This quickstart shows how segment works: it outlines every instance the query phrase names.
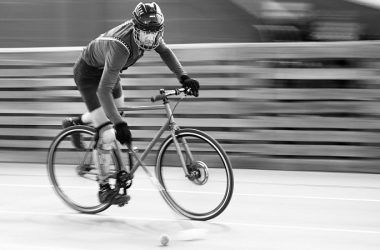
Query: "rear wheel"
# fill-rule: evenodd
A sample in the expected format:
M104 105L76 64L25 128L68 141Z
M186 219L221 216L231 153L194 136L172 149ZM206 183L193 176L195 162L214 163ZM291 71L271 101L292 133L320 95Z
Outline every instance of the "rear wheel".
M190 129L184 129L176 132L176 137L181 148L181 153L185 161L187 170L189 174L186 177L173 139L171 135L164 141L159 150L156 162L156 174L157 178L164 189L161 193L167 203L176 211L186 217L196 220L208 220L217 216L225 210L231 200L234 184L233 174L231 164L226 154L218 142L205 133L198 130ZM191 151L191 157L186 151L185 146Z
M54 139L49 149L47 162L48 174L50 181L53 186L56 193L68 206L80 212L92 214L102 212L112 204L99 202L98 195L99 188L98 179L99 170L94 163L93 154L93 149L95 129L87 126L74 126L65 129ZM113 151L110 167L110 172L116 172L120 167L115 153ZM80 139L80 144L77 143Z

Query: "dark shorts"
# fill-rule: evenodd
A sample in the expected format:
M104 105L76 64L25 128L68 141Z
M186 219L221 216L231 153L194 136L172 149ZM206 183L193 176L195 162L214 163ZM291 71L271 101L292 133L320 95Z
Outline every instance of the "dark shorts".
M80 57L79 57L75 64L73 69L74 75L74 80L88 109L90 112L100 107L101 105L97 95L97 91L102 74L104 70L93 67L89 65ZM122 90L120 82L120 77L114 88L112 93L114 99L120 98L122 95Z

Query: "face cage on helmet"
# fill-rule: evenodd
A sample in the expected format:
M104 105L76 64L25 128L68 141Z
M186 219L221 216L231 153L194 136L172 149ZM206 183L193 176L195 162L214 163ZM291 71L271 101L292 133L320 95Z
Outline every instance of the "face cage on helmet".
M158 46L163 35L163 29L160 30L156 32L146 31L143 30L138 28L135 26L133 31L133 35L135 43L139 46L138 47L144 50L148 50L147 51L155 49ZM156 33L155 38L153 44L145 44L144 41L142 41L140 37L143 33L148 33L153 34L151 33Z

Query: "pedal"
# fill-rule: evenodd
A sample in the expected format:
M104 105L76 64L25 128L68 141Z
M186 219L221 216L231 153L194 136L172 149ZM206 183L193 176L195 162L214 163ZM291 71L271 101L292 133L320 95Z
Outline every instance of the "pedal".
M122 197L126 199L125 200L118 202L117 206L118 205L120 207L122 207L126 205L126 203L127 205L130 199L130 196L128 195L124 196L126 197Z
M116 176L116 189L119 192L121 191L121 193L119 193L118 194L117 200L115 200L114 199L113 204L117 204L120 208L121 207L129 203L130 197L127 193L127 189L131 186L132 182L131 175L127 172L123 170L122 170L118 172Z

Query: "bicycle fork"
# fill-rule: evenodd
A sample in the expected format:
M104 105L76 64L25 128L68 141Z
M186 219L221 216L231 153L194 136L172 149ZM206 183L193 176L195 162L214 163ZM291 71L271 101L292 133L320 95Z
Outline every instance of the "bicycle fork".
M180 159L180 161L186 177L189 177L189 173L184 156L183 155L180 143L177 139L176 134L176 130L173 130L171 135L176 149L178 155ZM181 138L180 140L186 153L186 156L190 159L190 163L192 163L194 161L193 156L187 142L186 142L185 138Z
M180 159L181 165L184 171L186 177L189 178L189 172L182 151L180 144L177 139L177 132L178 132L180 128L179 127L176 123L174 119L172 111L168 102L165 102L165 107L168 119L168 125L171 131L171 136L175 146L178 155ZM190 148L188 145L185 139L186 138L181 138L181 143L186 153L186 156L190 159L190 163L194 162L193 154L192 156Z

